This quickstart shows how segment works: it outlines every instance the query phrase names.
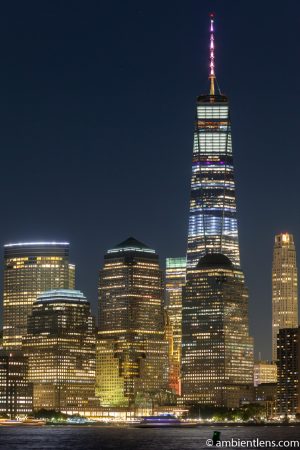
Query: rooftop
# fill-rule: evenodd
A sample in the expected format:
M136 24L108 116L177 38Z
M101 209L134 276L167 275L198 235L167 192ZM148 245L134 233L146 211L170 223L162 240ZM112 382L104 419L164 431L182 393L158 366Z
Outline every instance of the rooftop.
M219 253L208 253L202 257L199 261L197 265L197 268L219 266L231 268L233 267L233 265L229 258L223 254Z
M13 247L32 246L54 246L61 245L65 246L70 245L69 242L56 242L54 241L50 242L46 242L40 241L42 242L37 241L39 242L22 242L5 244L4 247Z
M39 303L44 302L48 302L71 301L82 302L86 303L87 301L86 297L84 295L81 291L77 290L69 289L55 289L57 290L52 290L46 291L41 294L36 298Z
M110 253L127 252L134 251L151 253L155 253L155 250L151 249L145 244L139 241L133 237L130 237L118 244L113 248L109 249L107 253L112 254Z
M186 268L187 263L186 258L187 257L172 257L170 258L166 258L166 268Z

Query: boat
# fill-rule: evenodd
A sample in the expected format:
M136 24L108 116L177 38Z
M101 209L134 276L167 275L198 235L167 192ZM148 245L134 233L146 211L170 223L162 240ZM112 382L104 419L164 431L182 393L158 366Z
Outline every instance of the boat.
M139 423L135 423L131 426L139 428L150 428L171 427L195 427L199 424L195 422L187 422L183 421L176 416L172 414L166 413L168 414L161 414L154 416L144 416Z
M0 426L18 426L22 424L22 422L18 420L8 419L0 419Z
M28 418L28 419L21 420L11 419L0 419L0 426L42 426L46 424L46 422L45 420L35 419Z
M22 421L22 425L31 426L42 426L46 424L46 420L40 419L26 418L28 419L26 419Z

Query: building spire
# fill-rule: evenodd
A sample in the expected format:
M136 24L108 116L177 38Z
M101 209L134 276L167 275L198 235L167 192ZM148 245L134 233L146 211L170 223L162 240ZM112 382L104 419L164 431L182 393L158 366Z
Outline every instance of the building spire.
M215 73L215 63L214 42L214 15L212 12L210 15L210 72L209 76L210 82L210 95L215 95L215 78L216 80Z

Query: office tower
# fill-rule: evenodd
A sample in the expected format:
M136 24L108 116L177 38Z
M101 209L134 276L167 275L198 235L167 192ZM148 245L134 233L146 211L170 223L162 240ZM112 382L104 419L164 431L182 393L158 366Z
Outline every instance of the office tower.
M89 398L94 397L95 387L95 331L94 320L91 314L90 306L86 298L80 291L64 289L46 291L39 295L33 305L31 314L28 318L28 327L27 334L23 339L23 347L24 353L28 358L28 378L33 384L33 399L34 409L53 409L66 411L83 408L89 404Z
M297 413L300 413L300 383L299 379L300 375L300 328L296 328L280 329L278 333L277 342L277 360L278 370L277 393L277 412L279 416L293 416Z
M69 263L69 243L43 242L36 242L34 243L23 243L9 244L4 246L4 283L3 306L3 344L5 348L17 349L21 348L22 337L26 334L27 326L27 318L31 311L33 303L41 292L51 289L68 288L74 288L74 283L75 267Z
M196 268L187 270L186 284L183 289L182 358L182 396L185 404L206 404L229 407L237 407L245 400L252 400L253 390L253 339L249 336L248 325L248 294L244 282L244 276L242 271L236 268L226 256L221 254L206 254L199 262Z
M296 254L293 235L288 233L282 233L275 236L275 241L273 255L272 278L272 357L275 362L277 355L277 334L281 328L294 328L298 327L298 286L297 275Z
M259 360L254 363L254 385L255 387L261 384L270 383L276 383L277 381L277 365L273 362Z
M27 375L27 359L20 350L16 351L11 351L0 349L0 414L6 414L9 418L13 419L19 416L24 416L32 413L33 403L33 393L32 384L28 382Z
M188 235L186 284L183 291L182 326L182 395L185 404L199 403L219 406L236 407L244 400L251 400L253 395L253 339L249 336L248 323L248 296L243 273L240 268L240 263L236 209L234 173L232 154L230 113L228 99L220 91L216 93L214 19L211 14L210 27L210 92L197 98L197 109L194 138L189 224Z
M165 306L170 324L170 332L172 335L171 343L169 346L169 386L176 394L180 395L181 391L180 371L181 361L182 331L182 288L185 283L186 271L186 257L180 257L176 258L166 258L166 272L165 276L166 296Z
M99 289L99 330L97 346L96 391L103 406L123 406L132 407L142 402L151 401L159 392L167 387L168 379L168 352L164 328L162 272L159 266L159 259L155 251L133 238L128 239L111 249L105 254L103 267L100 272Z
M238 269L240 264L234 174L231 133L231 125L228 98L219 91L215 93L216 87L214 48L215 44L214 37L214 19L211 15L210 38L210 94L200 95L197 99L197 104L194 137L190 202L188 237L187 262L188 267L195 267L201 257L208 253L221 253L227 256Z

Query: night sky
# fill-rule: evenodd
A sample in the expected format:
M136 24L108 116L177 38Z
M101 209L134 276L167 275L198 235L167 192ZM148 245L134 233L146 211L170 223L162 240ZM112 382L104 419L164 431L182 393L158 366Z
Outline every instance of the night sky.
M269 358L271 347L271 268L274 233L288 231L294 234L300 258L300 221L298 193L299 174L300 90L299 75L300 1L273 2L225 0L153 1L25 1L18 1L2 2L0 13L0 89L1 213L0 229L1 243L34 240L67 240L71 242L71 261L77 265L77 287L87 295L96 313L98 272L106 250L131 235L156 249L161 258L185 255L186 245L194 118L196 96L208 90L208 67L209 11L216 13L216 72L221 91L230 97L242 264L250 291L250 314L251 334L255 337L256 353L262 351L262 358Z

